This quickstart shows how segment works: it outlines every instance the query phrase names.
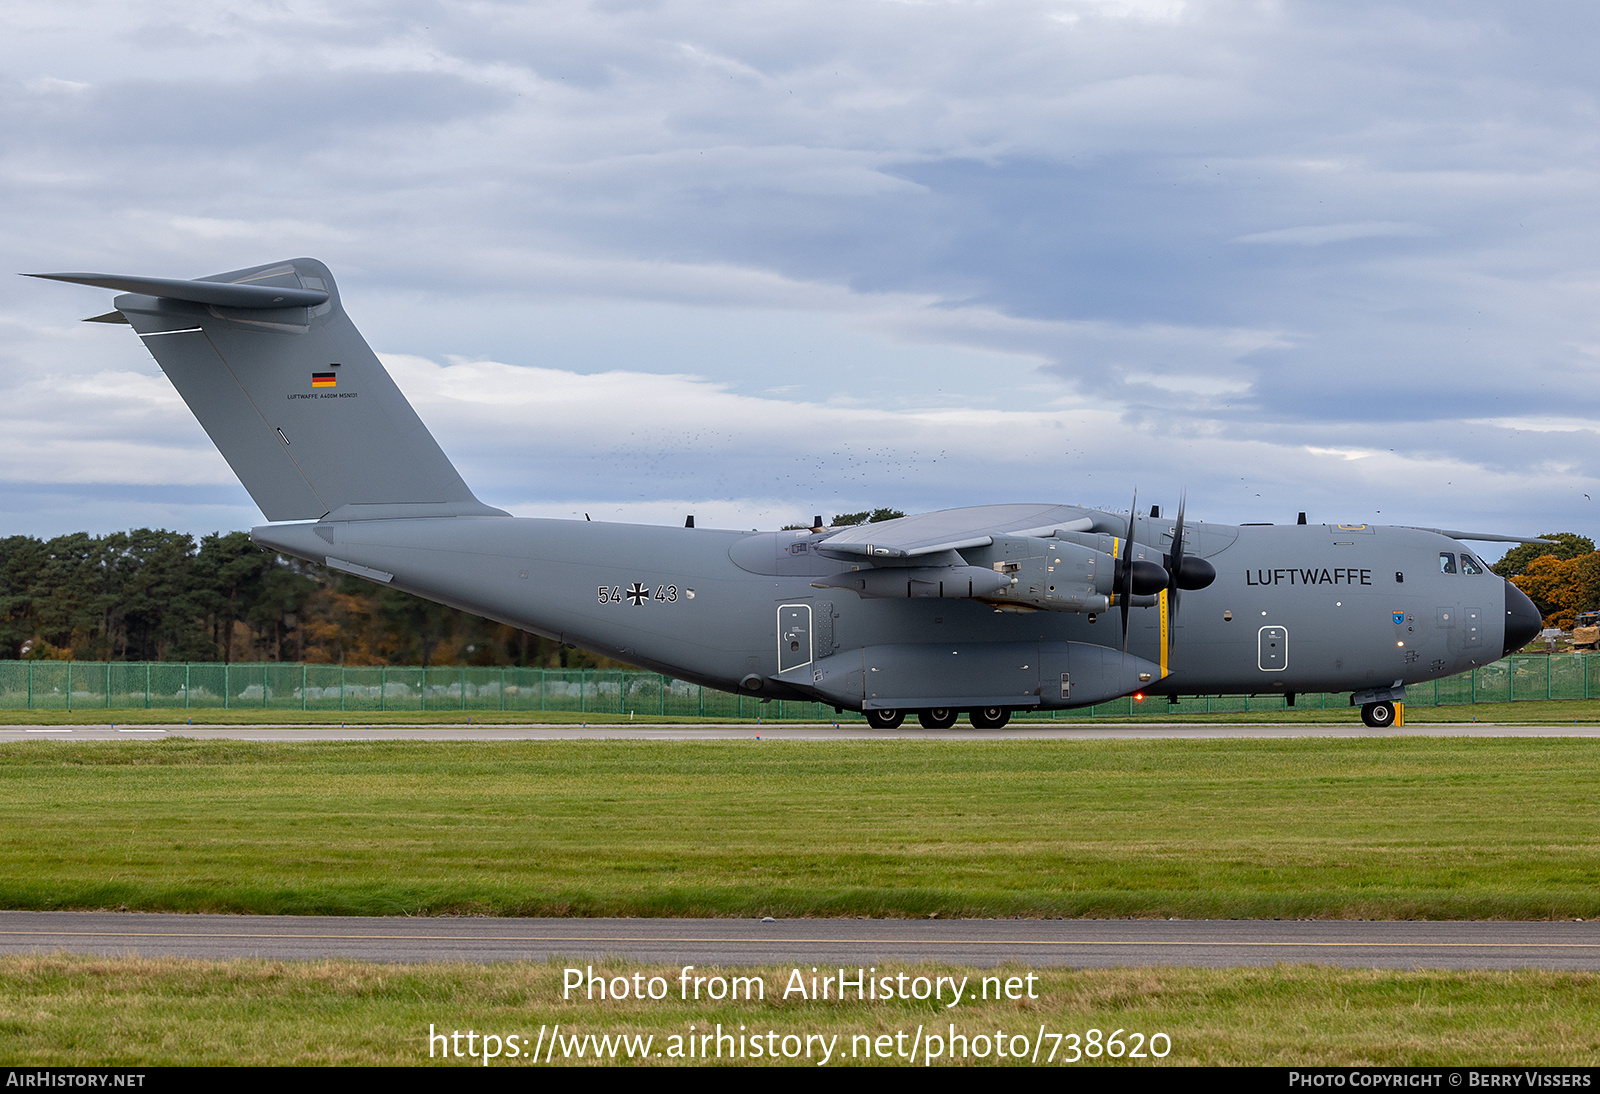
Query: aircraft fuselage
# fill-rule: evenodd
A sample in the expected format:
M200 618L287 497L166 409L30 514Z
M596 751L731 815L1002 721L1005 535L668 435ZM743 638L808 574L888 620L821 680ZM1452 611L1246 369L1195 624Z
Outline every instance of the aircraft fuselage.
M1183 593L1175 619L1163 594L1131 609L1126 657L1122 656L1119 612L1028 610L967 598L868 598L813 583L848 567L815 551L827 536L804 531L753 532L501 517L333 521L261 526L252 535L264 546L338 568L600 654L709 686L775 698L817 699L850 709L934 704L1061 708L1083 705L1138 690L1155 695L1295 693L1393 688L1463 672L1503 656L1508 636L1509 586L1450 538L1412 528L1334 525L1222 526L1191 522L1193 548L1218 572L1210 587ZM1157 560L1172 523L1139 518L1134 536L1141 553ZM1526 614L1509 629L1526 642Z

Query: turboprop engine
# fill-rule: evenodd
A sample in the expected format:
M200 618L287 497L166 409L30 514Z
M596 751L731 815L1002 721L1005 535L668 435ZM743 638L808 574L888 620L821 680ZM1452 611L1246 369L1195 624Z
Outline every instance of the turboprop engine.
M813 582L814 587L849 590L864 598L953 598L976 599L1020 609L1095 613L1107 610L1123 579L1123 561L1106 551L1065 539L1022 536L996 536L986 545L899 560L875 559L870 568L861 568ZM1135 547L1131 566L1133 605L1150 606L1169 582L1168 571L1142 547Z

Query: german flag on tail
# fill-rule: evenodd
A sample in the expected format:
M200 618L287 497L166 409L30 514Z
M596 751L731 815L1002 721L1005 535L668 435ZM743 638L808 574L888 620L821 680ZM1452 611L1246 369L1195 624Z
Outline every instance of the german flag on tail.
M332 388L336 386L336 374L332 372L314 372L312 375L312 386L315 388Z

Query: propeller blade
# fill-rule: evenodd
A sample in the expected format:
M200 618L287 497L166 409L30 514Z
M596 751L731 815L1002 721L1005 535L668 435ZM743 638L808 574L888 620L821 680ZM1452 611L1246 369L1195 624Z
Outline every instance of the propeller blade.
M1179 580L1184 559L1184 516L1186 504L1186 489L1180 493L1180 500L1174 529L1171 553L1165 561L1169 576L1168 591L1169 605L1167 656L1169 667L1172 662L1175 645L1180 592L1182 587Z
M1134 523L1137 510L1137 492L1135 488L1128 521L1127 533L1123 547L1121 586L1119 590L1122 640L1121 645L1122 652L1126 654L1128 641L1130 603L1133 589L1132 547L1134 535Z

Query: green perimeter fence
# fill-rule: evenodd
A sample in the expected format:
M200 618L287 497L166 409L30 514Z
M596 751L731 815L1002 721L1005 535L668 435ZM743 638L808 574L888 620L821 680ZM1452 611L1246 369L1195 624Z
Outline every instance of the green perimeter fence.
M828 704L783 700L762 703L758 698L718 691L646 671L449 667L391 667L282 663L233 663L0 661L0 709L23 710L129 709L135 708L246 709L346 712L555 711L641 716L739 717L812 721L861 718L851 712L837 717ZM1408 706L1439 706L1529 700L1600 698L1600 654L1514 655L1468 673L1408 688ZM1016 714L1020 718L1068 719L1147 714L1273 711L1286 709L1283 696L1199 696L1179 701L1121 699L1076 710ZM1346 708L1348 694L1299 695L1298 708Z

